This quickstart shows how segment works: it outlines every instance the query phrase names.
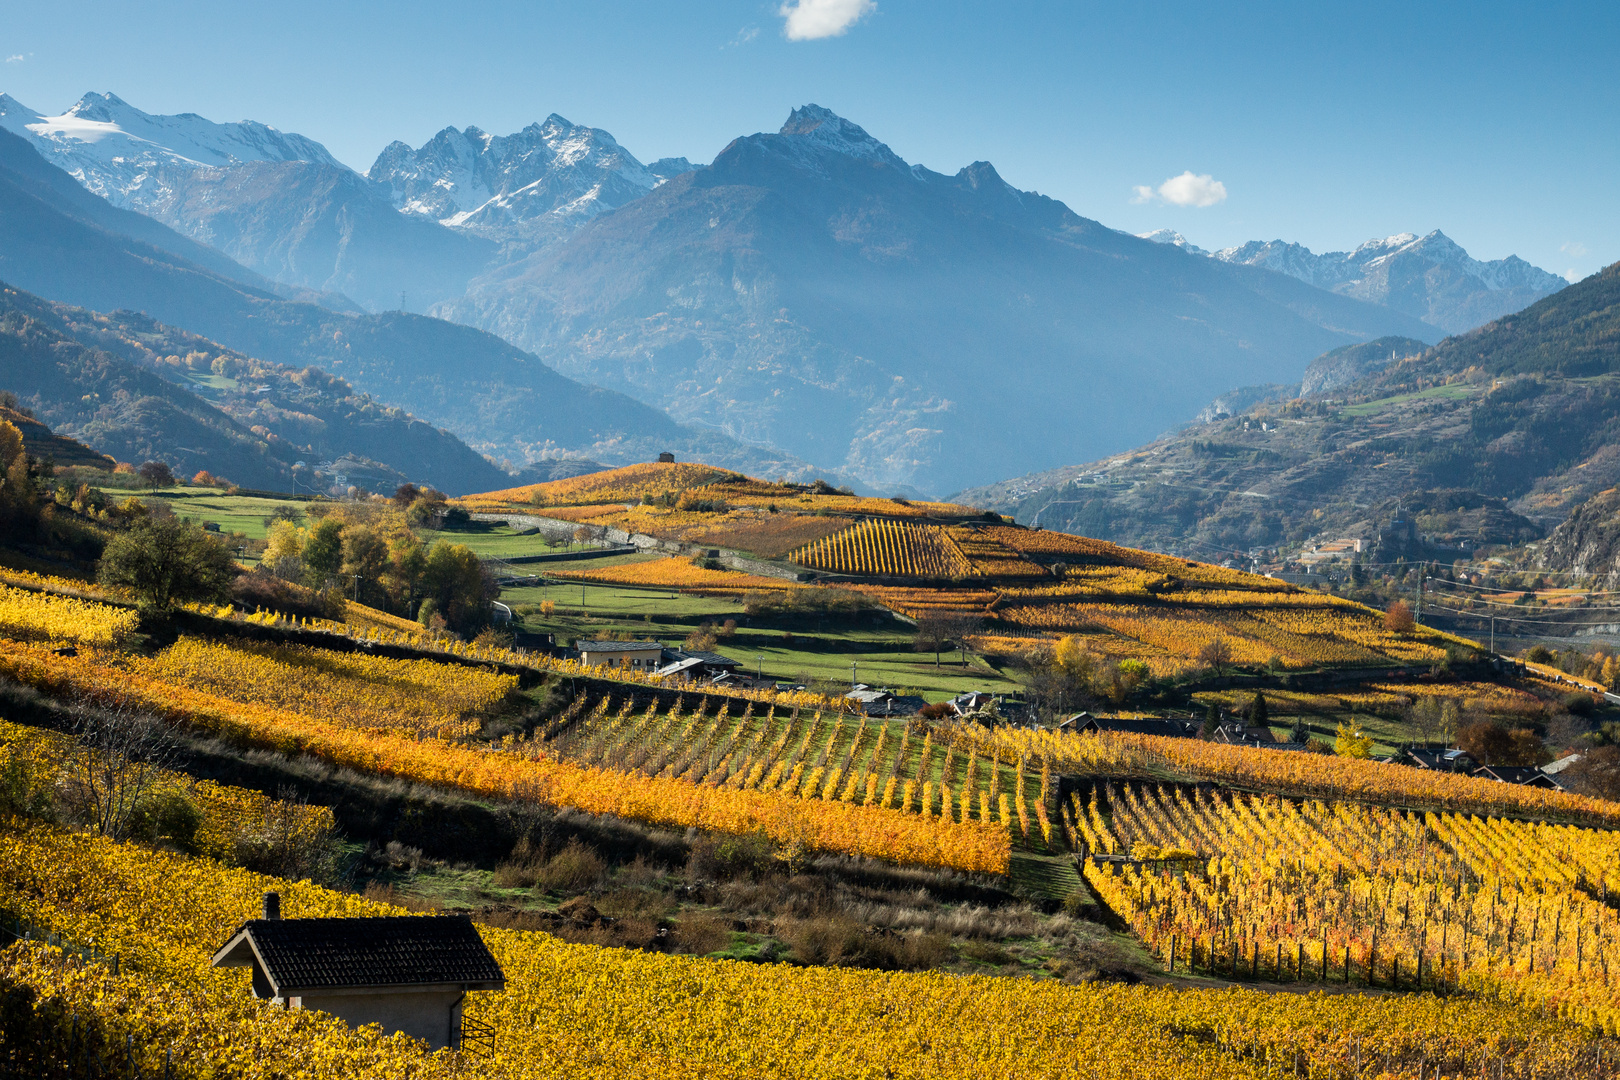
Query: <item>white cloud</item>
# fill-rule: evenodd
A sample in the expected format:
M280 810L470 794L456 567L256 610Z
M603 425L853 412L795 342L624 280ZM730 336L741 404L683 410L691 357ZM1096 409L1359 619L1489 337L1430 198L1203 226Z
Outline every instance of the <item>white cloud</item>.
M1572 284L1580 280L1582 276L1576 268L1571 267L1564 272L1563 277Z
M1561 245L1560 250L1565 253L1577 258L1583 257L1588 254L1588 250L1584 243L1577 241L1571 241Z
M1180 175L1169 179L1158 187L1158 195L1165 202L1179 206L1208 207L1225 200L1227 193L1225 185L1208 174L1196 175L1189 170Z
M757 27L746 27L739 30L733 39L721 47L722 49L739 47L749 44L759 36L761 30Z
M1131 203L1144 204L1156 200L1172 205L1187 207L1209 207L1225 200L1227 196L1225 185L1208 174L1197 175L1188 170L1180 175L1167 179L1156 189L1143 185L1133 186Z
M5 63L10 64L24 62L25 58L23 54L14 54L5 57Z
M876 10L875 0L791 0L780 5L777 13L785 19L784 35L791 41L815 40L841 35L863 17Z

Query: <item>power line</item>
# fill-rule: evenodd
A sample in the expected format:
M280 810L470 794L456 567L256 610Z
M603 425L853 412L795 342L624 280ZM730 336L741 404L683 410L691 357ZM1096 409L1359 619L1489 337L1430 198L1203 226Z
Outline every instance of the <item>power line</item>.
M1498 615L1489 615L1463 609L1448 608L1442 605L1431 609L1459 616L1470 616L1483 620L1492 620L1500 622L1520 623L1559 626L1574 629L1613 626L1620 626L1620 618L1593 622L1577 623L1556 619Z

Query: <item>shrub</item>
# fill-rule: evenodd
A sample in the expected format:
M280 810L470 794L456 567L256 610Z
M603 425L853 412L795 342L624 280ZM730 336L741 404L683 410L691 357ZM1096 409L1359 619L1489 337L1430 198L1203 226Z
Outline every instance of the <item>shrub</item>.
M548 892L580 893L591 889L600 882L606 871L605 864L594 849L574 838L566 847L551 858L535 875L535 888Z
M695 913L682 916L675 928L675 946L678 951L701 956L724 950L731 942L731 925L729 921L714 915Z

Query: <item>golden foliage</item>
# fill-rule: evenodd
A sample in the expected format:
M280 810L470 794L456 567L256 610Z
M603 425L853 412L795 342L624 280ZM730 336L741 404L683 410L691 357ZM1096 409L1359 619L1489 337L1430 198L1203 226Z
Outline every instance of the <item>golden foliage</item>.
M61 642L107 647L119 644L139 627L139 614L133 610L87 600L0 585L0 634L21 639Z
M334 719L307 715L252 700L232 700L163 679L157 662L122 669L111 667L101 657L59 657L19 644L0 641L0 674L48 692L126 701L187 727L292 754L308 753L342 767L499 797L521 795L549 803L681 828L692 827L741 835L762 834L782 843L797 842L809 849L842 852L909 863L991 873L1005 873L1010 853L1005 829L977 823L958 823L900 815L876 806L792 799L772 792L718 789L669 778L651 777L583 767L547 757L533 742L487 751L381 726L362 726L347 712ZM446 677L468 675L467 669L445 667ZM346 704L353 692L345 691L335 705Z
M579 506L612 503L639 502L643 495L658 496L666 492L678 492L711 483L729 474L710 466L697 463L643 463L565 479L463 497L455 501L469 506L491 504L532 504L538 506Z
M708 593L735 594L757 589L782 589L800 587L785 579L725 570L712 570L696 566L689 558L669 557L660 559L585 570L565 570L551 571L552 576L604 583L688 589Z
M184 637L149 661L133 661L134 668L171 684L199 690L234 701L286 709L347 727L403 731L447 737L470 734L480 727L480 717L505 699L517 687L517 677L425 660L397 660L356 653L341 653L299 646L283 646L245 642L229 643Z
M614 1080L626 1076L739 1080L772 1077L877 1079L1094 1077L1098 1080L1258 1080L1279 1075L1342 1076L1364 1059L1383 1063L1391 1080L1415 1080L1419 1059L1431 1073L1438 1062L1501 1065L1506 1078L1590 1076L1597 1045L1580 1028L1523 1008L1466 999L1262 994L1244 990L1192 991L1130 986L751 964L564 943L541 933L479 927L508 980L505 991L470 994L465 1010L498 1032L494 1058L430 1054L403 1037L350 1028L325 1014L286 1009L251 997L245 969L211 969L210 956L244 920L255 917L262 892L279 891L286 918L404 915L396 908L326 889L35 826L0 832L0 904L74 942L91 942L122 959L117 979L101 966L66 963L57 949L30 942L0 953L0 974L41 994L40 1013L108 1024L110 1045L131 1045L142 1075L159 1075L172 1049L176 1076L231 1076L251 1080L346 1080L358 1076L434 1080L471 1075L497 1080Z

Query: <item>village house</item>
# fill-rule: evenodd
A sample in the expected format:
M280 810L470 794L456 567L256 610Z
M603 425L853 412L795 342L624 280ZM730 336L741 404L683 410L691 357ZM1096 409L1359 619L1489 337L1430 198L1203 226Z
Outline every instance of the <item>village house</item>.
M428 916L280 919L278 894L266 893L261 917L242 924L212 959L213 967L251 967L253 996L284 1007L325 1011L356 1027L376 1023L386 1032L399 1032L423 1040L435 1049L462 1046L464 1030L462 1007L468 992L504 989L505 975L467 916Z
M607 666L624 668L652 673L661 666L664 648L659 642L642 640L616 641L580 640L576 646L582 663L588 666Z

